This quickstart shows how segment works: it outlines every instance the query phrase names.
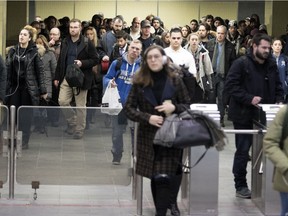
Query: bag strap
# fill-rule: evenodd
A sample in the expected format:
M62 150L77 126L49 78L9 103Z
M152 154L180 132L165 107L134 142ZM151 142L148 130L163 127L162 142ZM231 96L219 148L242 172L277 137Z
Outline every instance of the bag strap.
M116 72L115 80L118 79L119 75L120 77L121 72L122 58L123 57L120 57L116 59L117 61L115 68Z
M286 105L286 110L284 120L283 122L282 133L281 139L279 143L280 147L280 149L283 149L284 145L284 141L288 135L288 105Z
M191 166L186 165L181 163L177 161L177 163L183 167L183 168L187 169L191 169L195 167L204 157L206 154L208 150L208 148L206 148L205 152L199 157L195 163Z

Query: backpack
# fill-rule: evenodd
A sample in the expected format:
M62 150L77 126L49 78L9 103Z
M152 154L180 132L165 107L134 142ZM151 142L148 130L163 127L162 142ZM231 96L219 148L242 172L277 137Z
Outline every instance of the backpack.
M200 97L202 100L202 96L203 92L201 88L197 83L197 81L193 74L190 73L188 69L183 66L180 65L180 71L178 72L188 92L188 94L190 98L190 103L196 103L200 101Z
M67 66L65 78L70 87L74 87L81 88L83 86L84 80L84 74L81 70L77 64L72 64Z
M80 68L77 64L70 64L72 65L68 65L66 71L65 78L70 87L75 87L79 88L79 92L80 92L80 88L82 88L84 81L84 74ZM88 52L88 38L85 37L84 40L85 46L86 44L85 51Z

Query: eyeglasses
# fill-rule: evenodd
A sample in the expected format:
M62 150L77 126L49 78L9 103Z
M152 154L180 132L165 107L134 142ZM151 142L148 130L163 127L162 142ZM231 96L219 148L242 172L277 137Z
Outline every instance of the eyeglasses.
M147 60L151 61L153 59L157 60L162 57L160 56L162 55L148 55L147 58Z

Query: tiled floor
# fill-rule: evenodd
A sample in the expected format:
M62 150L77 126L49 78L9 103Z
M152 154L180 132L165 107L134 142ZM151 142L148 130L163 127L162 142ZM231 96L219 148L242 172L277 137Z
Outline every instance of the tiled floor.
M1 195L0 204L0 215L3 216L69 216L90 216L94 215L105 216L121 216L136 215L141 212L139 208L137 211L137 201L132 199L132 186L129 175L130 159L130 135L127 128L125 139L126 146L123 162L120 166L113 166L111 163L111 155L110 151L111 145L111 128L102 125L103 120L101 115L96 123L91 125L90 129L86 131L85 138L77 142L67 135L63 133L64 127L55 128L47 127L48 131L48 137L34 133L32 135L29 150L23 151L22 157L17 159L16 172L16 179L18 183L15 186L15 195L14 199L8 199L9 195L9 190L7 182L0 191ZM251 200L236 198L231 170L234 151L234 135L228 135L229 139L229 144L224 151L220 152L219 161L219 180L218 213L207 212L205 214L195 213L191 215L249 216L259 216L263 215ZM148 180L144 178L143 191L143 215L151 216L155 215L153 203L150 191L150 184ZM34 192L30 184L34 179L40 181L40 187L37 191L37 199L33 200ZM182 202L180 193L179 198L179 205L181 209L181 215L187 215L187 210ZM7 167L0 165L2 179L6 182L5 175ZM1 158L2 164L7 164L7 158ZM231 128L231 122L226 122L226 128ZM251 173L247 174L250 178Z

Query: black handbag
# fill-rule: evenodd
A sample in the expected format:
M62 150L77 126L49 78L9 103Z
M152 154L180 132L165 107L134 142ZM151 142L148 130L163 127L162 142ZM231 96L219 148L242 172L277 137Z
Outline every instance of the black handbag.
M81 88L83 86L84 80L84 74L81 70L77 64L70 64L72 65L68 65L67 68L65 78L70 87L74 87Z
M166 118L162 126L158 129L156 133L153 141L155 145L160 145L165 147L184 148L204 145L207 149L214 146L221 151L226 143L226 136L224 132L218 124L211 118L207 115L200 111L186 110L178 115L174 114Z

